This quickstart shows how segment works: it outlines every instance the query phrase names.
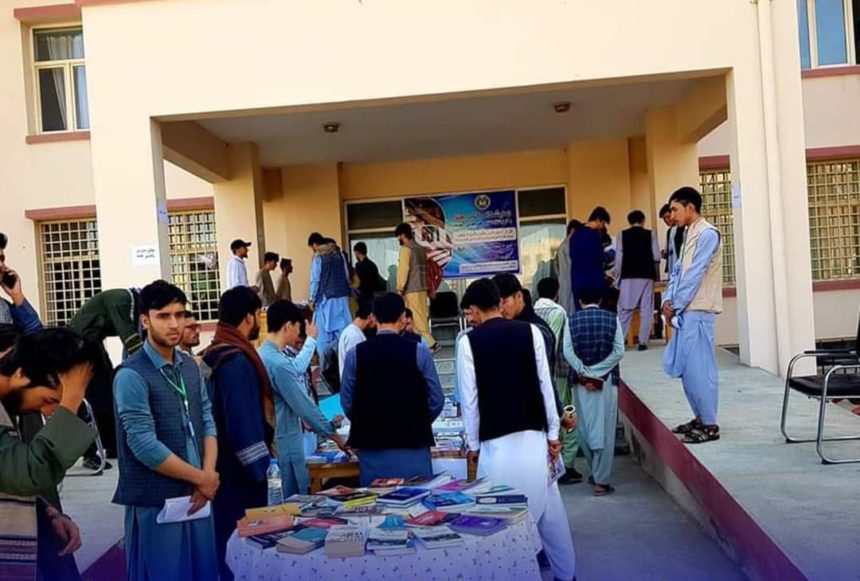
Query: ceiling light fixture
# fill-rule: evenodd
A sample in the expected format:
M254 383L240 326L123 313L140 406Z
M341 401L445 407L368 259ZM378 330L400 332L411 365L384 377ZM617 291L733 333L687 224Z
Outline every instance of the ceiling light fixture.
M555 112L561 114L566 113L570 110L571 106L571 102L561 102L553 104L553 108Z
M329 122L324 124L323 125L323 130L327 133L333 134L334 133L338 133L340 128L340 122Z

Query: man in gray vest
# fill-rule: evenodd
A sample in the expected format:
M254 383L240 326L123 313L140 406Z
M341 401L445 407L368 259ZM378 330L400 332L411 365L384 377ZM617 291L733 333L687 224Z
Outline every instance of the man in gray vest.
M412 228L408 223L401 223L395 230L395 236L400 244L399 263L397 271L397 292L403 296L407 308L413 312L414 330L426 340L431 352L436 350L436 341L430 333L429 322L428 288L427 277L427 254L425 249L416 242Z

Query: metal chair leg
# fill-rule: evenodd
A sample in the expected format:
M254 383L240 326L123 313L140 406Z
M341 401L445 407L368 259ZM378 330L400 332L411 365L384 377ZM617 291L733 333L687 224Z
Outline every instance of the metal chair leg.
M106 458L106 454L92 408L88 401L84 398L83 403L90 418L89 424L96 432L95 442L98 456L99 456L99 467L94 471L86 473L67 473L66 477L98 476L103 474L107 462Z
M828 400L827 394L829 386L829 382L834 370L833 368L825 377L819 409L816 443L816 451L820 458L823 464L837 464L860 463L860 458L838 459L831 458L825 455L823 449L823 441L852 440L860 440L860 436L847 436L831 438L823 438L825 424L826 412L826 407Z

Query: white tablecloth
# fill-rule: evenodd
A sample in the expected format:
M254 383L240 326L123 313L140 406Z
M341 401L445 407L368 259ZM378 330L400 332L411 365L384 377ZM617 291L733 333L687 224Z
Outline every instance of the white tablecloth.
M287 579L291 581L342 581L356 579L367 581L389 580L394 581L418 580L507 581L511 580L524 581L542 579L535 557L541 546L537 528L530 514L524 521L488 537L462 535L465 543L458 548L428 550L418 545L415 553L401 556L379 557L367 553L362 558L336 559L326 557L324 547L303 556L279 553L273 548L264 551L240 538L234 533L228 542L226 560L238 581L263 581Z

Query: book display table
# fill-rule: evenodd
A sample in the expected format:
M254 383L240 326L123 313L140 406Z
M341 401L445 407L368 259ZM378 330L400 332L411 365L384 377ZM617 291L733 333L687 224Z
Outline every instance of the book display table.
M332 478L355 478L359 477L359 465L357 460L352 460L345 462L334 462L330 463L308 462L306 464L309 473L310 487L311 494L315 494L323 489L325 480ZM455 454L432 450L432 456L435 460L444 459L451 459L462 460L465 464L466 454ZM467 472L466 476L470 479L476 478L476 467L472 465L467 467Z
M472 581L541 580L541 574L535 557L541 546L536 524L530 515L526 519L490 536L463 535L464 545L452 548L431 550L420 547L412 554L384 557L371 554L353 558L329 558L322 549L303 555L280 553L273 549L262 550L245 539L239 538L235 532L228 542L226 561L238 581L277 581L283 579L294 581L312 581L350 579L362 579L367 581L417 579L424 581L457 579Z

